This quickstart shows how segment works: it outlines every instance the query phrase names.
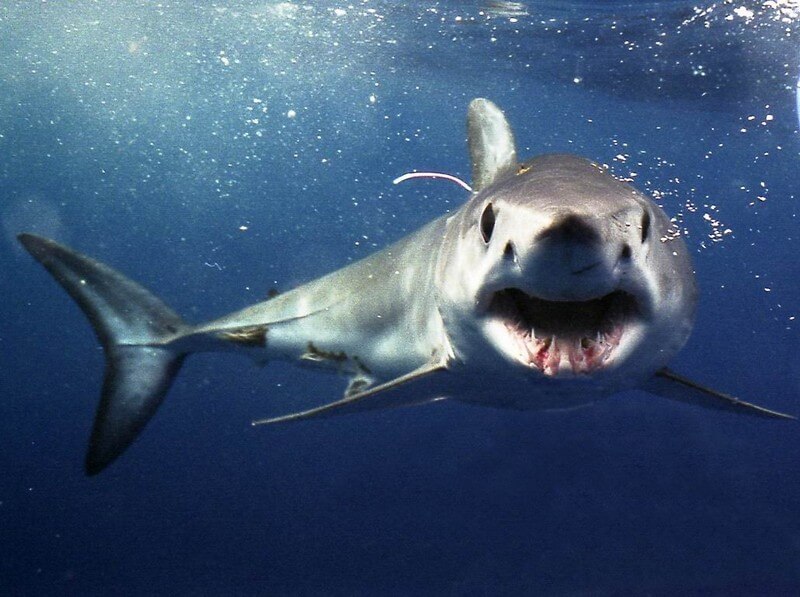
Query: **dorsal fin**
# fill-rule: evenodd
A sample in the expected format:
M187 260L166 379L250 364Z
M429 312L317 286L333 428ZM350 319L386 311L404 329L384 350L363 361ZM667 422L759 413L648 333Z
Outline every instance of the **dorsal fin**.
M481 98L476 98L469 103L467 122L469 150L472 164L472 188L477 192L488 186L502 176L515 172L518 167L514 138L509 124L501 110L491 101Z

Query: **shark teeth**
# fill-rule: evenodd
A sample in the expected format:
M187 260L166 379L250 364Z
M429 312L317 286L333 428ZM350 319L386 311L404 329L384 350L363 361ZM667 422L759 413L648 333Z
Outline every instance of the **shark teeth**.
M623 333L623 326L617 326L606 332L598 332L594 338L584 337L560 337L555 336L537 337L534 328L523 334L518 327L507 323L506 327L510 334L515 338L521 360L549 377L557 376L566 367L574 374L590 374L603 367L619 344Z
M512 342L512 350L520 361L549 377L554 377L561 374L589 375L601 369L609 363L616 348L620 343L627 323L638 317L638 307L634 297L622 291L616 291L601 297L584 301L549 301L529 295L520 290L511 288L495 292L488 308L489 316L504 323Z

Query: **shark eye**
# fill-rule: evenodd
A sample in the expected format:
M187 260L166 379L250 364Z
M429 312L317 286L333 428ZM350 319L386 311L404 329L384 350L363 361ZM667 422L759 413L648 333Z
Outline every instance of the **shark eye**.
M644 243L648 239L650 227L651 220L650 215L648 211L644 211L641 222L641 242Z
M491 203L488 203L484 209L480 219L480 228L482 239L487 245L491 239L495 224L495 212Z

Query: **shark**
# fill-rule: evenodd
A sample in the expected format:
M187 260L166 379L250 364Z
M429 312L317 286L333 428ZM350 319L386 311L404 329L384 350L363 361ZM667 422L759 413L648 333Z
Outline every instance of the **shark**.
M206 323L189 324L150 291L105 264L47 238L24 232L17 238L71 296L90 321L106 356L105 375L85 459L85 473L94 476L118 458L136 439L164 399L186 356L199 352L237 351L260 363L280 359L337 372L347 380L342 397L310 409L252 422L258 426L452 400L486 407L542 411L577 408L634 387L657 396L714 409L773 418L793 417L706 387L667 368L690 336L699 293L687 246L672 221L654 201L595 162L570 154L546 154L520 162L511 126L501 109L481 97L469 103L466 127L473 183L466 203L380 251L294 289Z

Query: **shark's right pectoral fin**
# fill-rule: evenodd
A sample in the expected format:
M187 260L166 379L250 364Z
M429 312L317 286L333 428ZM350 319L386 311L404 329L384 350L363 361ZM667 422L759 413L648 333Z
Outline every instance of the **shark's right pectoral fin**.
M424 404L444 399L435 389L442 376L447 374L447 361L436 359L404 375L356 393L346 395L343 399L311 409L276 417L257 420L252 422L252 426L268 424L291 422L314 418L326 418L346 414ZM405 391L405 385L414 383L413 392ZM433 382L422 387L418 384L422 380Z
M665 398L716 410L721 410L768 418L795 419L796 417L750 403L701 385L675 373L665 367L658 372L641 388L648 392Z

